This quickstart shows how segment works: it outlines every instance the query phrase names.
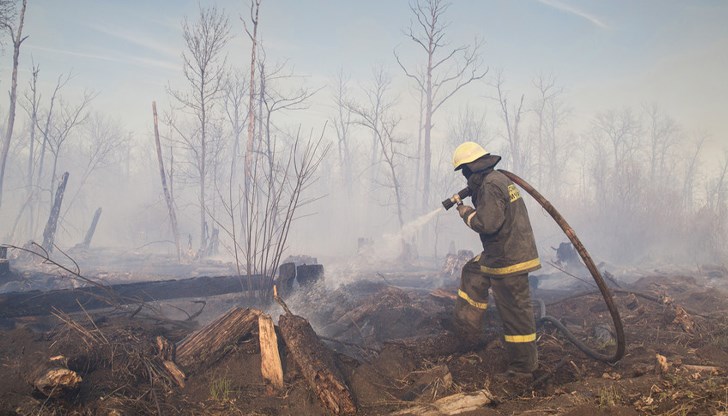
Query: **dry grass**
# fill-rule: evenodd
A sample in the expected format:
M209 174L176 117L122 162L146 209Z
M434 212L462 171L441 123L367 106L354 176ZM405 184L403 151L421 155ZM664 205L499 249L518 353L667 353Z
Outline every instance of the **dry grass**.
M210 396L212 400L219 401L228 401L232 396L233 391L232 387L232 383L230 379L224 376L217 379L213 380L210 386Z
M163 400L176 389L176 383L174 378L165 367L156 349L155 341L150 331L140 326L138 321L121 322L100 326L88 314L84 314L85 319L77 320L65 313L58 311L53 313L62 323L53 335L52 349L67 357L68 367L84 375L101 370L106 371L107 376L95 378L93 389L106 392L106 398L115 398L116 405L126 410L132 409L145 414L165 414L168 409Z

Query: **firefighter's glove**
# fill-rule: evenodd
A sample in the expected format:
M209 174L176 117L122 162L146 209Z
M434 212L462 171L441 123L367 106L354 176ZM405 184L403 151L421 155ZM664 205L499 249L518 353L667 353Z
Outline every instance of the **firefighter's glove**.
M465 220L471 213L475 211L473 207L463 204L458 204L457 209L458 213L463 220Z

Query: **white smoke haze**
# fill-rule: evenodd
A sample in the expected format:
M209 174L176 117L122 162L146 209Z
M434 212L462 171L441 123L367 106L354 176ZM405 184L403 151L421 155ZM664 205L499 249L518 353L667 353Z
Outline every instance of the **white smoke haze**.
M477 2L453 3L446 12L448 44L474 47L474 37L486 40L480 50L480 69L489 73L456 91L433 115L430 180L425 187L425 138L418 85L397 63L393 50L412 74L420 73L425 58L415 43L402 34L414 17L406 6L381 3L377 15L355 4L335 4L318 16L296 2L264 3L260 25L263 65L256 68L256 89L260 88L260 72L266 73L265 94L255 99L256 133L261 155L275 153L281 163L292 151L296 138L321 137L329 149L303 194L282 255L310 255L326 266L327 284L333 286L388 270L437 270L451 249L480 251L479 237L465 226L454 210L443 212L440 202L465 186L465 178L450 165L452 151L461 141L474 140L504 158L498 167L511 170L535 186L563 214L596 260L610 266L653 268L671 265L725 264L728 260L728 128L723 121L728 102L725 52L727 5L665 5L659 18L646 4L636 8L629 19L620 11L627 3L575 6L559 1L488 5ZM115 248L131 254L174 256L175 246L157 164L150 103L157 100L162 151L175 205L184 261L192 264L201 245L200 160L194 144L200 141L199 116L170 96L169 91L188 91L181 55L185 51L181 21L196 22L200 11L193 5L165 10L163 24L134 19L140 8L155 16L155 6L71 3L30 5L27 14L28 44L21 49L18 85L18 106L5 175L0 216L0 242L18 245L42 240L57 182L50 177L55 159L57 175L70 172L56 238L57 247L67 250L82 241L96 208L104 209L91 247ZM220 247L206 258L223 262L234 261L233 222L240 238L242 217L239 206L247 132L250 43L237 16L248 13L238 2L222 1L215 3L230 21L230 41L223 48L225 72L238 75L238 84L216 93L209 117L203 209L207 230L219 232ZM548 215L524 192L543 263L566 238ZM63 114L78 105L86 89L97 94L61 146L52 143L63 123ZM59 92L46 152L42 133L58 76L73 74ZM38 65L38 123L30 123L32 64ZM0 58L0 85L8 90L13 59L7 44ZM60 20L100 22L99 15L119 15L113 24L65 24ZM0 118L7 123L8 100L0 102ZM696 28L675 40L681 24ZM291 181L278 188L290 193ZM70 9L83 10L75 18Z

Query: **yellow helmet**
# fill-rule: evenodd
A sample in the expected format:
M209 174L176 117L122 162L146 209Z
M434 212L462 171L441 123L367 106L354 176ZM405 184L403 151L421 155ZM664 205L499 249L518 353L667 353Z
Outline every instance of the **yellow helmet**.
M468 141L470 142L465 142L459 145L456 149L453 156L453 163L455 170L461 169L463 165L474 161L485 155L489 155L490 153L477 143Z

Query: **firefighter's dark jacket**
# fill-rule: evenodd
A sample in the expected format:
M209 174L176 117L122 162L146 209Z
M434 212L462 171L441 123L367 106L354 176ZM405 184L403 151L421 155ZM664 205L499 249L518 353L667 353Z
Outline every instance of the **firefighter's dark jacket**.
M483 273L492 277L503 277L531 272L541 267L535 242L526 207L518 188L502 173L494 170L495 165L501 160L500 156L488 155L466 165L472 173L468 179L468 186L472 192L472 199L475 209L471 208L464 212L463 218L467 225L479 234L484 249L479 261Z

